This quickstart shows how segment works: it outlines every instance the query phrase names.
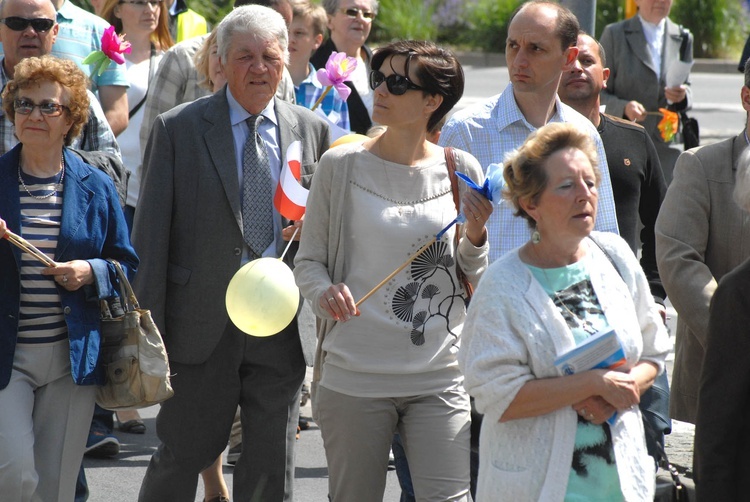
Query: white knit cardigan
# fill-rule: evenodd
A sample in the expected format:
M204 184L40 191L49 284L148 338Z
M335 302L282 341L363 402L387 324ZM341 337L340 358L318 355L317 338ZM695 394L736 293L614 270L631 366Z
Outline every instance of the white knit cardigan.
M485 414L481 431L478 501L563 501L571 468L577 424L576 412L569 406L545 415L500 423L499 420L523 385L532 379L562 376L553 365L554 357L576 346L573 335L556 307L515 250L492 264L483 277L472 300L463 334L463 342L459 352L459 364L465 376L465 388L475 399L478 410ZM647 281L633 253L621 238L613 234L596 232L592 234L617 265L622 277L599 247L587 238L591 282L609 324L615 328L625 351L628 370L641 360L651 361L659 365L661 371L670 346L668 335L650 294ZM620 414L611 429L615 455L622 491L627 501L651 501L654 494L654 464L646 451L640 411L635 407Z

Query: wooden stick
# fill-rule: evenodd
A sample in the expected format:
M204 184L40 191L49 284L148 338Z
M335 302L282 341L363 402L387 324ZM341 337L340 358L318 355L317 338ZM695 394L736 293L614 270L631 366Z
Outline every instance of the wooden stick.
M333 86L327 86L327 87L311 108L311 111L315 111L329 92L332 90Z
M283 259L290 247L301 227L297 227L294 232L293 235L286 246L282 254L279 258L280 260L284 260Z
M6 239L12 244L16 246L25 252L33 256L47 266L54 267L56 263L22 237L8 230L7 229L4 238Z
M409 264L426 251L432 244L436 242L437 238L433 237L432 239L420 248L417 252L412 255L401 265L378 284L358 301L356 302L355 306L358 306L374 294L379 289L389 281Z

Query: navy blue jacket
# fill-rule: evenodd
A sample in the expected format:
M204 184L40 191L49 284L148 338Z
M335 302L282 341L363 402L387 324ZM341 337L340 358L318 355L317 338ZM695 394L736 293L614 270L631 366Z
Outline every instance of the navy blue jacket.
M113 182L99 170L82 162L79 157L66 149L64 155L66 165L65 170L61 227L54 259L60 263L78 259L90 262L95 278L95 283L71 292L58 286L70 342L71 373L75 382L80 385L103 384L103 373L98 363L100 342L100 313L99 300L115 296L117 287L115 269L105 258L114 258L121 263L129 276L133 276L139 261L130 242L127 227ZM18 329L20 297L20 271L21 251L4 239L0 239L0 391L8 385L13 363ZM20 235L20 202L18 176L18 164L22 144L0 157L0 218L5 220L9 229Z

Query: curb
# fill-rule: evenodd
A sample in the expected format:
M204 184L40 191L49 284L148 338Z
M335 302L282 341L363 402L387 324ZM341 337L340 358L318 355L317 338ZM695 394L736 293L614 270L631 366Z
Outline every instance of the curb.
M462 65L466 66L487 67L506 67L505 56L503 53L496 53L473 51L455 51L456 56ZM692 72L697 73L725 73L736 74L740 72L737 69L738 61L727 59L708 59L700 58L694 60Z

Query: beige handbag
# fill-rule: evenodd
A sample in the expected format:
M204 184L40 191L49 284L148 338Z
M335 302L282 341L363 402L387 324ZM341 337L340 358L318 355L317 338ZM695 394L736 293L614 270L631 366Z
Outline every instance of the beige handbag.
M105 384L99 387L97 391L96 402L102 407L110 410L140 408L159 403L171 397L174 393L171 386L168 360L163 341L149 310L140 308L132 288L120 264L114 260L108 260L116 267L121 293L120 299L124 313L113 316L107 301L102 301L101 338L100 361L105 371Z

